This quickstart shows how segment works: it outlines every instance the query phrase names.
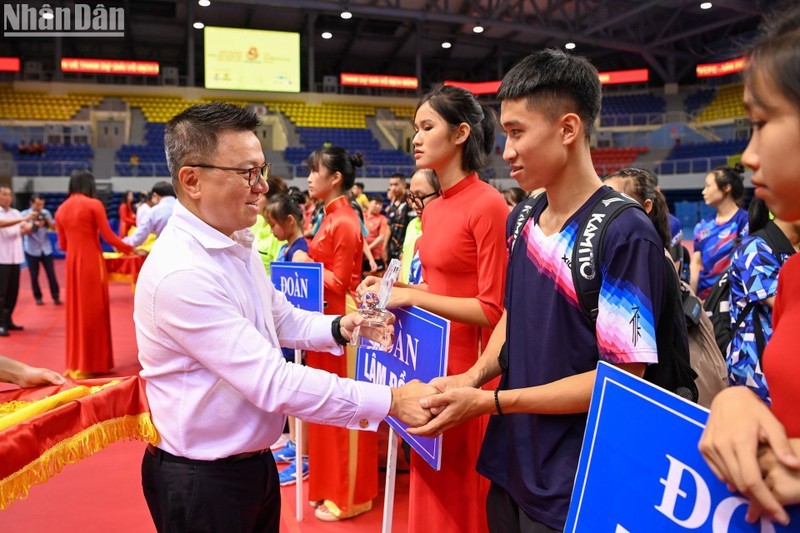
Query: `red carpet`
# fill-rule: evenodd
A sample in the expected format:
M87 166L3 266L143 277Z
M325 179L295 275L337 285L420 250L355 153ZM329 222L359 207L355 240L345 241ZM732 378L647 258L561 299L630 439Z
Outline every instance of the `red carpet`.
M31 488L27 499L18 501L0 513L0 531L11 533L47 532L116 533L155 532L141 491L140 466L145 444L137 441L116 443L77 464L66 466L62 472L45 483ZM27 269L23 269L19 299L14 316L15 323L25 326L25 330L0 339L0 354L37 366L49 367L60 372L64 370L64 308L51 304L45 276L41 273L45 306L36 306L32 295ZM128 284L115 283L110 285L111 315L115 365L114 375L132 375L139 371L132 313L133 295ZM373 510L353 519L337 523L324 523L314 517L312 509L306 502L303 521L298 523L295 518L295 486L282 488L283 501L281 532L380 532L383 510L383 493L376 499ZM408 517L408 474L400 473L397 479L393 531L405 531ZM387 425L383 424L381 432L380 463L385 465ZM63 261L55 261L59 280L63 280ZM9 387L0 383L0 390ZM62 285L62 298L66 293Z

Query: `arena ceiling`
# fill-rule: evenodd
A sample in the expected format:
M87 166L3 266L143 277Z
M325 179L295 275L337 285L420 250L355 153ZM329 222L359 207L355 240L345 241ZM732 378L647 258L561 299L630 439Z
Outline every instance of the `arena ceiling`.
M124 38L5 38L0 46L0 55L40 61L46 70L54 71L57 56L149 60L178 68L182 78L192 77L197 85L203 85L203 32L193 28L194 21L216 26L301 32L303 90L307 90L311 81L319 85L325 75L354 72L420 76L423 89L443 79L478 81L499 79L505 71L528 52L546 47L563 47L569 42L575 43L574 53L588 56L600 70L650 68L652 86L671 81L694 83L694 65L737 56L739 47L753 35L763 11L776 2L769 0L711 0L711 9L701 9L701 0L218 0L211 0L208 7L201 7L196 0L110 0L104 6L123 6L127 17ZM50 6L70 6L73 1L55 0ZM353 17L345 21L340 15L346 9ZM480 35L473 30L477 24L485 29ZM320 34L327 31L333 36L326 40ZM451 43L450 49L441 47L444 41Z

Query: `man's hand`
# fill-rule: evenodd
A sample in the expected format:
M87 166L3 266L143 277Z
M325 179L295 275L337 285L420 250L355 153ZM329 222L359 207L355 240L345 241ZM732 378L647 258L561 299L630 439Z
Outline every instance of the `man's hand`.
M142 257L146 257L150 254L147 250L140 248L135 248L133 251L134 254Z
M392 400L389 415L394 416L406 424L412 427L422 426L430 421L432 416L429 410L421 407L421 399L434 394L437 392L435 388L418 380L413 380L400 387L392 389Z
M364 317L357 312L354 312L347 315L343 316L340 322L340 330L342 334L346 339L351 340L356 327L360 327L359 334L361 336L379 343L387 333L385 329L388 329L388 334L394 336L394 324L396 320L395 316L389 312L386 323L387 328L378 328L363 325Z
M428 383L436 388L440 392L445 392L449 390L466 387L475 388L479 386L477 379L467 372L468 373L439 377L435 378ZM435 416L439 415L442 410L444 410L445 406L431 406L430 408L433 415Z
M436 437L448 429L480 415L492 413L495 409L493 392L469 387L451 389L446 392L420 400L421 406L432 410L436 409L439 414L423 427L409 428L408 433L428 437Z
M712 403L709 418L698 447L712 470L719 479L751 500L751 506L747 518L753 521L761 509L772 519L783 524L788 523L788 515L764 481L758 461L758 449L760 444L771 449L780 462L785 466L794 469L800 468L800 462L790 446L784 428L767 407L754 393L742 385L726 389L717 395Z
M49 369L32 367L25 365L27 367L20 374L15 383L22 388L29 387L33 387L43 385L60 385L65 383L66 379L61 375Z

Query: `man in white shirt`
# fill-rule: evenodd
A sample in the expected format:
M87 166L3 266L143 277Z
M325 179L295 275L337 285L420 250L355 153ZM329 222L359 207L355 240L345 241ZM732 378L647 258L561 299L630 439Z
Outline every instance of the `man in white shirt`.
M153 204L150 191L140 191L139 196L140 201L138 203L136 209L136 227L140 226L144 224L149 213L152 208Z
M138 279L134 310L139 356L153 420L162 438L157 448L149 446L142 463L143 490L158 531L279 531L280 499L277 470L268 446L280 436L287 414L312 422L373 431L388 413L416 427L432 416L420 407L418 399L436 391L417 381L396 389L343 379L326 372L284 362L279 346L339 353L361 318L357 313L336 317L302 311L292 307L267 277L257 253L252 249L253 234L247 229L254 224L258 211L257 200L267 189L264 173L268 167L255 131L260 119L243 108L217 102L191 107L168 122L165 134L167 159L178 199L172 218L155 243Z
M10 188L3 185L0 189L0 336L8 336L10 330L20 330L24 328L13 323L12 314L16 305L19 289L20 267L24 260L22 236L30 232L32 228L30 221L37 215L22 216L19 211L11 207L13 200L13 194Z
M144 243L148 236L152 233L158 237L166 226L169 219L172 215L176 202L175 191L173 185L165 181L155 183L151 191L151 198L154 204L149 210L146 217L140 222L137 216L137 224L136 229L133 234L123 238L123 241L135 247L139 246Z

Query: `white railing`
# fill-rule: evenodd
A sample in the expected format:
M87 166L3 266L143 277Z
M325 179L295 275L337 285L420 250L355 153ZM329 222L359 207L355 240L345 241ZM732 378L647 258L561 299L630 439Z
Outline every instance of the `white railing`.
M617 127L640 126L661 125L666 122L666 113L659 112L657 113L647 113L619 114L601 115L600 120L600 127Z
M22 176L68 176L74 170L91 170L91 163L87 161L53 161L49 160L23 161L16 161L16 170L15 174Z
M671 160L666 160L656 165L655 171L661 175L707 173L718 167L728 163L728 156L714 156L712 157L704 157L683 159Z

